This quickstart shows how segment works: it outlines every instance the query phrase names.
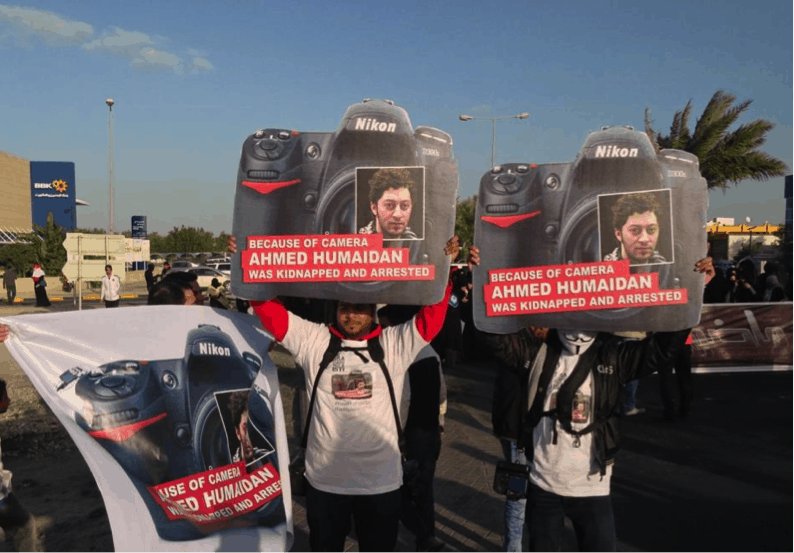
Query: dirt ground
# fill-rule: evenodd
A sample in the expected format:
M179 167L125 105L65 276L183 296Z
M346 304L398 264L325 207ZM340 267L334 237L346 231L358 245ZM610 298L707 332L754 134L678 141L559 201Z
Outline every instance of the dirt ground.
M0 433L3 465L13 473L13 490L23 504L35 517L41 543L45 551L114 551L112 535L103 500L92 474L80 453L65 430L39 396L25 374L10 356L4 345L0 344L0 377L6 380L11 401L8 412L0 417ZM275 351L272 355L281 368L279 373L290 439L295 431L290 427L295 387L299 384L300 372L288 369L294 366L290 356ZM0 528L0 551L14 551L7 541Z

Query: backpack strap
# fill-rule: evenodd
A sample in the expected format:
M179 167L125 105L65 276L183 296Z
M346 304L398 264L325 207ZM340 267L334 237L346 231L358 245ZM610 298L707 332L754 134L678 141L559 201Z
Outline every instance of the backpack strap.
M317 390L321 376L333 359L338 355L342 348L341 339L333 333L330 333L330 341L321 361L318 371L315 378L312 390L311 397L303 432L302 447L305 451L307 447L310 423L316 398Z
M531 406L525 417L525 431L522 435L523 443L531 444L532 431L544 416L549 416L560 425L565 432L575 437L574 443L576 447L580 437L593 431L606 423L606 419L597 420L594 408L592 414L593 422L580 430L572 430L572 405L576 393L592 370L595 363L598 351L598 344L596 343L581 355L576 366L572 372L561 386L557 394L556 408L548 411L543 410L546 394L554 372L559 360L559 348L550 348L543 363L542 371L538 380L536 393ZM553 427L553 435L552 444L557 444L557 428L556 423ZM537 371L539 367L533 366L532 370ZM550 336L550 342L554 337Z
M597 420L595 409L591 413L592 421L589 425L577 431L572 428L572 413L573 401L576 393L588 377L596 363L600 343L596 342L581 355L573 371L561 386L557 394L556 408L543 414L550 416L558 421L563 430L574 437L574 447L578 447L580 437L592 432L605 423L605 419ZM557 444L557 433L555 424L553 443Z
M356 354L364 361L368 361L360 351L366 349L371 359L379 365L384 375L389 391L395 418L400 452L404 455L404 439L393 384L384 362L385 353L378 337L369 338L366 348L357 347L343 347L341 338L331 332L330 341L321 361L313 386L306 422L303 432L302 447L307 448L310 423L316 399L317 390L321 375L339 353L343 351L350 351Z
M405 444L402 427L400 419L393 384L388 370L385 364L385 354L382 345L378 336L367 340L367 348L372 360L378 363L384 375L389 391L394 414L398 438L398 446L402 456L405 457Z

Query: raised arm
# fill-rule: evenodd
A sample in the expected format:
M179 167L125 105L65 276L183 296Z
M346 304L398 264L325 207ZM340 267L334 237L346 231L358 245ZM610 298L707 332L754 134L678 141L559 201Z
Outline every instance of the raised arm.
M444 295L441 301L435 304L422 307L414 318L414 322L421 337L428 343L432 341L438 334L443 326L444 321L453 285L452 280L452 276L457 269L451 269ZM459 240L456 234L447 243L445 250L445 254L451 256L452 260L456 258L460 250Z
M275 337L277 341L282 342L287 334L289 323L289 315L287 309L276 299L272 299L267 301L251 301L250 304L259 318L264 329Z

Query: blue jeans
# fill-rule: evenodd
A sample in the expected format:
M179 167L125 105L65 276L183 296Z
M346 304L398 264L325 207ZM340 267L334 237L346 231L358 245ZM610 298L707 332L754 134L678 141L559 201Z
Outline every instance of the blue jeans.
M564 527L564 520L566 516L571 520L577 537L579 551L615 551L616 545L614 518L610 496L571 497L561 496L544 490L530 482L527 512L530 536L530 551L560 551Z
M503 544L503 551L510 552L518 552L522 551L522 540L525 522L525 516L527 500L506 500L504 516L505 526ZM505 460L514 463L527 464L526 457L523 450L518 450L515 441L500 439Z

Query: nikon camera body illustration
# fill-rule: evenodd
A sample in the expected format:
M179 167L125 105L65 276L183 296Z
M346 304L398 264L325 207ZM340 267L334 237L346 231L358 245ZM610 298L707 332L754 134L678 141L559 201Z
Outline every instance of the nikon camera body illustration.
M454 210L458 186L457 164L452 153L452 139L447 133L431 127L413 127L406 111L388 100L366 100L348 107L336 132L301 132L285 129L263 129L248 137L243 144L237 180L233 229L239 247L232 270L232 290L239 297L249 299L268 299L276 295L304 296L360 302L415 303L432 303L442 298L448 270L448 261L443 253L444 245L454 232ZM370 206L368 197L357 197L357 168L412 168L423 176L424 182L414 185L410 238L385 241L384 247L409 247L411 265L436 265L434 281L349 282L295 283L246 282L241 267L240 256L249 236L357 234L369 221L361 221L362 205Z
M188 333L184 357L180 359L149 361L137 360L123 360L101 365L102 373L84 373L77 377L75 393L84 402L82 411L76 414L76 422L112 455L129 474L148 486L162 483L232 463L221 416L214 397L214 392L250 388L262 362L257 356L247 352L240 355L231 338L214 325L203 324Z
M694 263L706 255L706 213L708 205L707 184L701 176L697 156L679 150L662 150L657 153L646 135L629 127L606 127L589 135L574 162L541 164L511 163L492 168L481 179L475 218L475 242L481 251L481 263L474 271L475 296L474 319L478 329L496 333L512 333L529 324L545 327L613 331L643 330L648 331L674 330L695 326L699 319L703 288L701 275L693 271ZM658 272L660 289L687 288L689 300L686 305L675 305L560 312L510 316L487 316L482 290L490 270L611 261L630 258L631 272ZM625 236L626 211L631 218L635 209L642 213L648 210L654 214L657 234L654 242L631 243Z

